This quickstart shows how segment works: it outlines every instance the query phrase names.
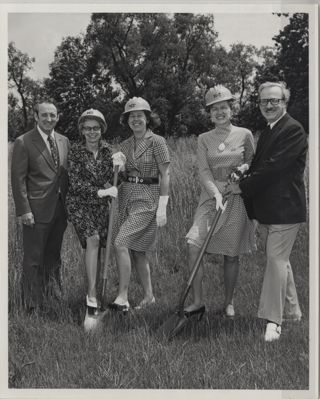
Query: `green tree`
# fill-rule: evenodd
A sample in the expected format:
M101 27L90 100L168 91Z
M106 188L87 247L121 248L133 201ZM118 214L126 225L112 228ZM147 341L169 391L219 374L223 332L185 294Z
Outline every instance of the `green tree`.
M294 117L302 123L308 132L309 126L309 40L308 17L308 13L297 13L290 17L289 22L279 34L274 37L276 47L278 51L277 61L279 70L279 74L282 80L286 82L291 92L291 97L288 110Z
M46 92L57 101L59 108L60 116L59 129L71 139L78 137L77 121L82 112L86 109L91 108L99 109L105 116L108 121L114 107L113 101L118 94L111 86L111 78L99 70L93 71L90 63L91 55L91 49L89 44L82 36L72 37L65 37L54 53L54 60L50 65L50 78L45 81Z
M41 93L42 89L41 83L30 78L27 74L32 69L35 58L30 57L16 48L14 42L10 42L8 48L8 76L9 98L9 138L12 139L23 133L33 125L33 105L36 97Z
M214 19L212 15L177 14L172 15L162 14L93 14L87 30L87 38L93 49L92 65L105 76L111 76L124 95L124 100L133 96L143 96L150 102L153 108L161 117L164 134L173 134L179 127L182 116L197 109L193 119L189 118L185 121L189 129L193 131L194 126L199 125L197 118L200 113L201 103L195 100L195 92L204 76L210 72L210 63L207 59L213 59L217 35L214 29Z
M259 109L257 91L260 84L266 81L285 81L291 92L291 96L288 106L288 112L295 118L302 123L307 132L309 127L309 93L308 70L309 66L308 51L309 47L308 42L308 14L304 14L298 13L293 15L289 18L288 23L273 39L275 42L275 47L263 47L258 51L259 59L254 80L254 89L250 97L250 101L242 108L238 117L242 124L250 129L254 132L261 130L265 125L265 121Z

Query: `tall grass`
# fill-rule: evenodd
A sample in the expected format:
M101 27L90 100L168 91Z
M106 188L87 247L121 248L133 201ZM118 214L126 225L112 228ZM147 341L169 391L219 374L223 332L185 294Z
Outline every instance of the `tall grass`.
M16 222L11 195L9 202L9 388L132 388L229 389L308 389L309 368L308 315L309 302L308 235L308 225L304 224L300 230L292 254L292 265L304 319L299 323L284 323L281 341L266 345L262 338L264 326L256 317L265 261L258 230L258 249L254 256L242 256L240 274L235 296L235 305L238 316L232 321L215 317L215 311L223 302L222 260L220 256L206 255L204 259L205 271L204 285L207 310L204 320L199 323L192 320L180 336L170 342L157 337L157 329L175 311L184 282L188 276L186 245L185 236L191 225L199 195L199 182L196 164L196 137L174 140L168 140L171 152L171 186L167 226L159 231L156 250L148 254L152 270L152 280L157 301L155 305L142 311L132 311L126 316L107 313L100 330L94 336L84 334L82 323L85 309L84 303L86 284L82 250L71 225L66 230L62 253L63 300L59 302L49 301L47 314L35 314L29 317L23 312L20 299L21 259L21 226ZM113 300L116 294L118 279L114 258L108 273L108 300ZM141 289L134 271L130 287L130 301L133 305L141 300Z

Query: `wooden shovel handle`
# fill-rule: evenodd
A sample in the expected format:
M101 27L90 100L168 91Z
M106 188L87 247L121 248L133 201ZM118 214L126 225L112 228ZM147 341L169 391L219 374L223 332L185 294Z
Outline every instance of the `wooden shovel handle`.
M111 245L112 236L113 224L115 210L116 204L116 198L112 197L110 210L109 215L108 231L106 244L105 255L104 263L103 276L103 290L102 295L104 295L105 288L109 263L110 259ZM114 173L113 186L117 187L118 177L119 167L117 164L114 169Z

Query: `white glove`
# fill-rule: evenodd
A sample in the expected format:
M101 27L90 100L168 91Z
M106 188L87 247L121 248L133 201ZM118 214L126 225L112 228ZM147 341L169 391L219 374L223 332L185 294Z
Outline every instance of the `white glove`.
M99 198L102 198L106 196L110 196L114 198L117 198L118 194L118 190L117 187L113 186L111 187L106 189L102 189L98 190L98 194Z
M157 210L156 215L156 222L158 227L161 227L165 225L167 221L166 212L166 208L168 201L169 196L167 195L163 196L160 196Z
M222 209L222 213L223 213L226 207L227 206L223 204L223 198L220 192L218 192L220 191L216 192L214 196L216 200L216 210L217 212L219 208Z
M124 171L125 169L126 157L123 153L119 151L119 152L114 153L112 156L113 164L113 169L117 164L119 167L119 171Z

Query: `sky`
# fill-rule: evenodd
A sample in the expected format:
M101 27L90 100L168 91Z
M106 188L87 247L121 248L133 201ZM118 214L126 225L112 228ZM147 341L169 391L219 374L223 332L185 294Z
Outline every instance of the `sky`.
M49 76L49 64L53 61L54 51L61 42L62 38L70 35L74 36L86 31L86 28L90 20L90 14L85 13L8 13L8 41L14 41L17 48L21 51L26 53L31 57L35 57L34 69L29 74L34 79L41 79ZM273 46L272 37L278 34L281 29L287 24L288 19L283 17L281 18L271 13L250 14L252 13L240 14L214 13L215 19L215 28L219 34L218 37L222 45L228 48L232 43L241 42L245 44L252 44L258 47L264 45Z

